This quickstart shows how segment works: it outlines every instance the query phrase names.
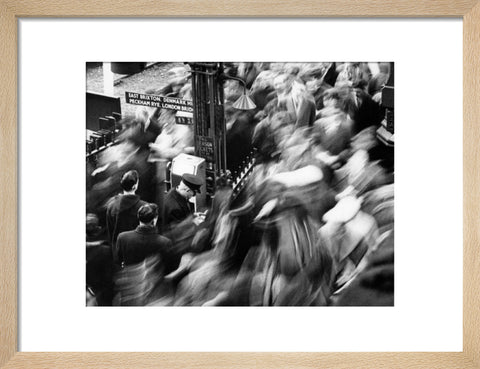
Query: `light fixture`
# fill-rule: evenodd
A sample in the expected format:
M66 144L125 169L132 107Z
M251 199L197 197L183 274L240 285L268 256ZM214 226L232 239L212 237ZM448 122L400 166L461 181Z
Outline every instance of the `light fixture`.
M252 110L256 108L256 105L252 100L247 94L246 89L246 82L241 79L236 77L230 76L223 74L223 78L226 79L230 79L235 80L241 83L243 87L243 94L232 104L233 108L241 110Z
M244 94L243 94L232 104L233 108L241 110L252 110L256 108L256 106L249 96L246 95L244 90Z

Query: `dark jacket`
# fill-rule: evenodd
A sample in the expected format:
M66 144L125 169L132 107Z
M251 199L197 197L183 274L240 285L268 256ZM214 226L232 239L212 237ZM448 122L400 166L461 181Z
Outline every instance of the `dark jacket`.
M252 139L255 126L253 123L253 118L250 113L240 112L236 118L233 124L226 134L226 143L227 167L234 175L238 174L240 167L243 171L244 164L242 161L252 152L253 148L252 143Z
M361 90L356 91L359 103L359 107L355 111L353 115L354 125L354 134L356 134L370 126L379 126L383 118L382 110L379 104L372 99L367 93Z
M113 248L115 254L115 243L119 234L126 231L134 230L139 223L137 216L138 209L147 202L142 201L138 195L125 195L121 194L112 198L109 202L107 208L107 228L109 240Z
M118 237L117 242L117 253L116 258L120 263L124 262L127 265L138 264L150 256L159 255L161 256L163 262L167 261L172 244L169 239L159 234L156 227L147 226L143 225L139 225L135 230L121 233Z
M164 218L165 226L168 227L182 221L192 214L192 209L188 200L182 196L177 192L176 188L172 188L168 193L165 198L164 211Z
M113 274L112 251L109 245L102 241L89 241L87 238L86 249L86 284L94 293L99 306L110 306L112 302L113 292L112 278Z

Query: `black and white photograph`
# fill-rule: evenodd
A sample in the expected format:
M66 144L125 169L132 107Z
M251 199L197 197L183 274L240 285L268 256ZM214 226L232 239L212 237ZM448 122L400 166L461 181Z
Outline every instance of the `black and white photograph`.
M86 64L86 306L105 306L395 306L394 295L394 61L246 62L92 62Z

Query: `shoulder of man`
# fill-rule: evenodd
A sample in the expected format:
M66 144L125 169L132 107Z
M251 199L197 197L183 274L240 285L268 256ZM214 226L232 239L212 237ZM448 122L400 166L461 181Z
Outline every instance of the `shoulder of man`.
M175 188L172 188L167 194L165 198L166 202L166 204L170 205L177 204L180 198L180 196L178 196L178 193Z
M107 208L107 210L111 210L112 208L118 204L118 201L122 195L121 194L117 194L109 199L106 204Z
M175 191L175 187L172 187L167 193L166 197L170 197L174 196Z
M129 231L122 232L118 235L117 239L117 243L120 242L122 242L132 238L135 237L136 233L135 230L131 230Z

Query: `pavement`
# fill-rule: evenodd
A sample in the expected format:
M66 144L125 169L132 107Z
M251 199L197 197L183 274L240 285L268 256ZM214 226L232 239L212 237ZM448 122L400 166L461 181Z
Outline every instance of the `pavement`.
M114 74L114 96L121 98L122 116L135 115L136 105L127 104L125 101L125 91L143 93L147 90L153 88L157 89L161 88L167 84L166 75L171 68L184 65L182 62L149 62L143 71L135 74L129 75ZM103 63L87 63L86 68L86 91L104 94L103 83Z

